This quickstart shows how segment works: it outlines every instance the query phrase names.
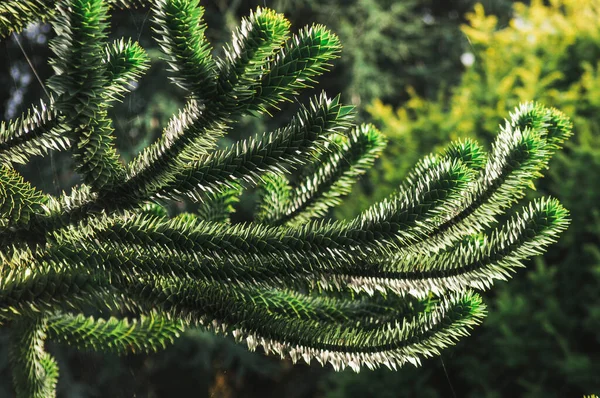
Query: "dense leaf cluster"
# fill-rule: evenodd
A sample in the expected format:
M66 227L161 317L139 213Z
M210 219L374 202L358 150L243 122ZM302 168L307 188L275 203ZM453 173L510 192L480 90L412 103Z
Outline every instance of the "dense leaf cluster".
M189 93L187 104L170 120L161 138L124 165L113 142L113 127L107 111L148 67L148 57L138 43L122 40L108 43L109 3L99 0L61 0L52 11L46 3L9 1L0 7L3 34L19 29L45 9L57 35L51 44L55 74L48 83L52 101L0 126L0 322L12 331L11 359L17 391L20 396L51 396L57 377L56 363L44 349L45 340L56 340L86 349L121 352L157 349L172 341L184 328L199 325L232 335L249 346L310 363L313 358L336 369L386 366L393 368L438 354L483 319L485 307L473 289L486 289L497 279L506 279L522 260L542 252L568 224L568 212L552 197L533 201L497 225L497 216L505 214L523 195L570 133L570 122L558 111L531 102L520 105L506 121L488 155L475 141L457 142L421 161L395 193L349 221L322 219L375 160L385 145L385 138L371 125L352 126L353 109L322 93L303 106L285 127L235 142L230 148L217 149L217 142L239 114L268 113L312 84L341 50L338 38L318 24L292 34L284 16L260 7L242 21L220 58L212 56L198 0L156 0L152 6L156 35L175 82ZM68 149L85 184L56 197L39 192L16 172L12 163L25 163L33 156ZM256 222L231 225L227 216L242 189L260 188ZM200 202L200 211L170 216L159 204L182 199ZM91 307L108 318L89 317Z

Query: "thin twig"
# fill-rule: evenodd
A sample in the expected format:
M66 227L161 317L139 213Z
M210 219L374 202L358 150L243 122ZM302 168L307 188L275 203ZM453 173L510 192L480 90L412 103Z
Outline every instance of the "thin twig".
M13 37L20 48L28 63L35 76L42 88L48 99L50 99L50 96L45 87L45 86L42 81L32 63L30 59L26 53L17 35L14 32L12 33Z

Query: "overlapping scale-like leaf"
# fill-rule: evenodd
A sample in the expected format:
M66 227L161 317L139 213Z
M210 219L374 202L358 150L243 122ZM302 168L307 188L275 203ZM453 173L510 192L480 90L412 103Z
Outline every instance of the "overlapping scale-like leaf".
M0 38L5 38L12 33L18 33L32 23L39 22L46 22L52 19L56 13L56 0L3 0L0 4ZM121 8L142 6L150 2L147 0L106 0L107 3Z
M323 149L312 163L304 167L302 175L298 178L298 182L288 187L287 180L280 181L281 177L273 176L268 179L262 189L263 203L258 213L258 221L273 224L301 224L311 219L325 216L328 209L341 203L341 198L349 193L353 185L357 180L374 162L385 146L385 138L371 125L363 125L352 130L347 137L340 135L334 136L325 144ZM284 206L278 209L278 204Z
M219 191L215 192L209 192L201 198L196 198L200 203L196 211L198 218L205 221L221 223L226 223L230 222L230 216L235 210L234 205L239 202L242 191L242 187L233 185L232 187L226 187Z
M104 351L119 354L155 351L164 348L178 337L183 330L183 321L173 320L154 314L131 320L112 317L106 320L100 318L88 317L82 315L58 314L47 318L48 337L52 340L64 342L79 349Z
M415 253L398 255L395 259L369 261L350 267L345 271L337 271L324 277L322 283L332 286L346 286L359 291L365 290L370 292L390 290L401 295L410 294L423 297L431 293L443 294L447 291L459 291L470 288L485 290L491 286L494 280L506 280L517 267L521 267L524 260L544 252L545 248L556 240L559 235L568 225L568 212L554 199L541 199L533 202L504 224L488 234L474 236L446 251L435 254L424 255Z
M29 109L19 118L6 122L0 123L0 162L5 164L16 163L25 164L31 156L44 155L50 150L65 150L71 147L74 140L67 132L69 128L65 122L65 118L61 116L55 106L56 101L52 96L49 104L41 103L39 108L34 106ZM128 89L128 85L139 77L148 67L148 59L145 53L137 43L127 42L120 40L105 48L104 62L106 78L101 95L106 99L119 99ZM105 133L110 134L110 125Z
M149 68L149 57L137 42L127 41L120 39L105 48L105 54L103 62L105 63L106 74L108 83L105 88L104 95L107 99L121 100L123 96L130 88L130 84L138 80L141 75Z
M465 236L493 224L496 216L523 197L526 190L547 166L552 155L571 134L571 124L563 114L554 109L548 109L536 103L527 103L520 106L502 128L494 144L484 169L473 185L472 189L465 197L460 211L442 225L429 237L428 250L435 250L451 245Z
M259 7L255 12L251 12L250 17L242 19L240 27L234 31L231 43L225 45L224 50L225 54L223 59L218 61L218 93L223 107L230 108L235 111L243 110L247 103L254 94L262 76L268 69L268 64L279 51L289 36L290 24L284 16L266 8Z
M14 322L11 329L9 352L16 392L19 397L42 398L56 397L55 389L58 377L58 366L54 358L45 350L44 343L46 339L46 321L42 318L24 318Z
M242 140L228 150L214 152L195 161L181 163L179 169L166 174L153 174L143 173L132 176L129 181L117 188L124 201L135 202L155 196L175 196L188 195L195 198L195 191L210 191L221 188L237 181L249 184L256 184L261 174L268 170L280 170L283 161L300 163L305 156L329 134L345 129L349 126L350 108L339 104L339 97L328 99L324 94L312 101L309 108L302 107L287 127L246 140Z
M555 199L536 199L491 231L497 218L524 196L526 190L570 134L570 121L558 111L530 102L519 107L502 128L488 156L474 140L459 141L421 160L394 194L347 222L318 220L348 192L354 180L371 165L386 141L371 125L351 129L352 109L322 95L301 109L286 127L237 142L228 149L216 150L217 142L239 114L267 112L311 85L339 54L340 44L336 36L320 25L305 28L290 38L288 20L271 10L261 7L244 19L219 59L212 59L199 0L156 0L152 6L158 39L173 73L173 79L190 93L187 104L170 122L159 139L123 168L112 143L112 126L107 110L148 67L148 57L137 43L121 40L107 45L109 5L128 5L135 0L61 0L56 6L43 0L8 1L0 3L0 36L22 29L26 21L51 19L57 36L52 42L54 75L49 82L50 102L0 126L0 325L10 324L13 339L11 353L18 395L52 396L56 379L56 365L42 349L47 336L81 348L125 353L163 348L186 327L198 324L232 334L253 349L259 344L283 357L332 364L335 369L417 364L462 336L485 314L480 298L468 289L486 289L497 279L505 279L524 260L542 252L568 226L568 214ZM56 198L38 193L11 168L13 163L26 163L30 156L71 147L85 183ZM260 184L263 191L255 223L230 223L229 216L242 188ZM195 212L174 214L154 200L193 199ZM84 309L92 307L103 313L136 313L139 319L84 317Z
M291 38L282 49L268 65L254 94L248 102L248 109L267 112L270 107L276 107L279 102L289 100L291 96L298 94L298 90L308 87L315 82L315 78L330 68L330 61L338 57L341 50L341 45L338 37L320 24L305 28Z
M280 171L285 163L298 165L304 163L312 150L323 144L324 139L330 134L342 131L348 128L351 115L351 107L342 106L338 97L329 100L324 93L312 100L308 108L302 107L297 114L286 127L245 140L239 141L228 150L216 151L205 158L191 163L175 176L164 189L157 193L163 195L175 190L185 193L197 190L208 191L235 181L255 185L265 170Z
M123 190L128 191L135 188L139 182L154 178L167 182L176 171L214 148L216 141L227 129L230 117L246 110L264 110L263 103L273 105L288 97L279 93L266 75L277 65L277 81L284 79L279 89L286 91L284 84L288 83L295 88L290 93L307 86L307 82L327 69L327 61L337 56L339 49L339 40L323 27L306 29L282 48L278 47L287 36L288 23L282 16L267 9L260 9L248 18L234 35L233 42L226 50L226 58L218 63L218 84L219 90L211 100L204 97L202 103L190 99L180 114L172 119L160 140L143 151L128 167L130 178ZM202 53L209 53L204 41L196 43L184 38L193 31L203 31L203 22L190 16L200 17L202 13L197 2L175 1L162 1L157 4L160 9L158 20L169 18L173 28L160 30L164 50L174 65ZM210 87L201 92L207 95L213 91ZM212 63L204 66L213 71ZM271 60L272 54L277 53L276 60ZM193 76L188 76L188 80L196 82ZM207 85L214 79L206 77ZM183 32L181 37L176 36L175 32ZM181 41L179 50L174 46ZM271 85L270 89L266 91L262 88ZM161 185L154 183L156 191Z
M57 110L64 115L71 115L65 120L73 144L72 148L78 171L83 175L85 182L97 190L109 187L124 178L124 168L121 164L113 142L111 121L106 114L107 105L103 98L103 94L108 83L108 76L103 60L108 27L108 6L101 0L62 0L57 7L59 14L52 23L57 35L50 45L55 55L51 62L56 75L51 78L48 85L58 97L55 104Z
M275 352L284 357L289 355L294 362L303 357L308 364L314 358L323 364L331 363L336 371L348 365L358 371L361 366L376 367L384 365L394 368L408 362L418 364L420 359L439 354L439 350L467 334L469 328L479 323L484 314L485 308L477 295L469 293L458 296L451 296L438 302L423 304L404 302L399 305L397 298L369 298L352 301L341 301L335 298L317 297L284 290L251 288L245 289L233 289L221 284L188 283L175 279L160 279L139 282L132 285L131 292L145 302L149 302L175 316L194 319L219 331L229 331L239 340L245 340L251 350L261 344L267 352Z
M86 269L77 256L71 251L72 260L58 260L48 259L44 261L23 263L22 259L17 259L13 256L2 255L3 265L0 271L0 319L11 319L26 316L35 316L59 309L64 310L80 310L87 305L91 304L103 309L112 304L110 301L102 302L106 297L114 296L114 292L106 294L110 287L110 283L101 277L101 273L96 269Z
M52 98L49 104L41 102L39 107L33 106L23 113L20 117L8 122L0 122L0 163L8 165L12 163L26 164L31 156L45 155L51 150L63 150L71 147L71 141L60 128L60 120L56 110L53 107L53 102Z
M12 33L18 33L28 25L33 22L38 21L45 22L51 17L54 12L53 6L54 0L6 0L0 4L0 38L5 38Z
M161 218L149 216L117 219L90 230L90 240L84 247L79 239L73 239L67 231L55 239L58 245L71 249L48 251L45 261L61 259L73 252L78 252L78 259L84 263L111 267L115 272L114 277L124 269L126 280L137 274L165 275L169 274L186 275L213 280L234 278L243 283L278 281L291 274L312 273L319 278L325 272L346 267L374 253L384 256L390 256L404 240L409 242L429 225L434 225L446 204L458 199L468 183L467 170L458 162L444 162L431 171L428 176L418 183L413 192L387 202L396 202L395 213L382 204L380 208L385 210L370 218L371 211L348 223L311 223L299 228L237 225L233 226L203 222L188 218L165 221Z
M203 20L204 8L199 5L199 0L157 0L154 5L154 14L155 30L158 35L157 39L165 55L173 73L172 79L177 84L189 92L196 100L205 101L210 98L216 89L216 65L211 55L211 47L205 36L206 26Z
M107 226L105 230L99 229L98 233L105 239L111 239L112 234L118 234L118 239L131 243L145 245L155 241L170 245L181 250L212 250L217 252L227 250L232 254L238 253L273 254L288 256L297 253L300 262L304 256L321 251L330 255L332 250L344 250L359 252L386 248L385 241L391 245L387 249L392 250L402 239L411 240L413 235L417 236L439 217L447 203L458 199L469 181L469 171L458 163L445 162L423 179L412 193L398 197L394 197L384 202L350 222L331 222L325 223L313 222L297 228L281 227L235 225L230 227L212 223L197 222L193 223L168 222L162 223L150 218L134 218Z
M40 211L47 198L44 194L38 191L27 182L23 180L22 176L15 170L6 165L0 165L0 229L4 226L9 226L19 223L27 223L32 215L36 212Z

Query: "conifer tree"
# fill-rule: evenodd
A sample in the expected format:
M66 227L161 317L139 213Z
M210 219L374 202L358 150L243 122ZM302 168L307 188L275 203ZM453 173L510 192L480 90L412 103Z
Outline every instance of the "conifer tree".
M387 366L393 369L437 354L482 321L486 308L476 290L488 289L496 279L505 280L527 258L541 253L568 225L568 213L555 198L542 198L514 208L570 133L570 122L562 113L533 102L520 105L507 119L489 153L472 140L453 142L442 152L425 157L393 195L350 220L334 221L325 218L382 151L386 139L371 125L352 125L353 109L322 93L300 108L286 126L242 140L223 150L216 144L240 114L268 114L312 84L339 55L341 46L336 36L321 25L308 26L293 34L285 16L261 7L242 20L220 57L214 57L198 0L154 0L151 5L156 38L171 69L173 82L188 92L187 104L171 120L160 139L124 165L113 143L114 133L108 109L131 89L131 85L148 67L149 59L143 49L130 39L108 40L109 12L112 5L131 6L133 2L94 0L26 1L10 0L0 6L0 34L5 37L35 20L50 20L57 36L52 42L54 76L47 83L51 99L0 125L0 325L9 329L11 365L18 397L54 396L58 372L57 363L45 349L45 341L59 341L82 349L124 353L163 349L186 328L198 326L233 335L236 340L295 361L330 363L334 369ZM45 195L23 179L13 166L62 149L70 152L84 184L58 196ZM254 223L231 224L229 216L242 190L254 188L260 191ZM163 204L184 199L200 203L197 213L169 214Z

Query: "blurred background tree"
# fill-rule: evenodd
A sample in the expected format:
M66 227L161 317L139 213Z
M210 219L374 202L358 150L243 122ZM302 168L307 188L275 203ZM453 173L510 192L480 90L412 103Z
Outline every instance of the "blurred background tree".
M505 113L520 102L533 99L561 109L574 120L575 134L566 151L556 158L549 174L538 187L541 193L559 197L572 212L573 223L568 231L543 259L538 259L507 284L500 284L487 298L491 313L475 335L418 369L406 367L398 372L382 370L357 374L296 365L248 352L231 341L193 330L170 349L153 355L109 358L77 353L63 346L52 351L61 364L60 397L199 397L208 396L221 397L449 397L565 397L600 391L600 248L600 68L600 0L569 0L533 1L531 6L506 0L488 0L478 5L472 0L247 0L205 0L209 39L219 48L240 18L260 4L286 14L296 28L315 22L324 24L340 35L345 51L332 72L323 77L319 85L331 94L342 93L346 102L360 106L362 119L376 122L390 140L386 154L333 217L348 217L392 191L417 159L453 138L472 137L490 141ZM113 112L121 153L129 159L137 153L123 148L142 148L157 137L170 116L183 104L184 94L168 82L153 39L147 9L115 11L112 23L115 36L128 36L139 41L152 57L152 67L136 88ZM47 42L52 35L47 25L37 24L18 36L0 42L0 103L0 118L9 119L22 111L25 106L44 95L33 71L44 81L49 74ZM46 192L55 193L68 189L78 181L68 156L55 155L50 164L32 163L19 171ZM277 114L280 119L244 119L225 140L233 140L283 123L294 107ZM10 379L4 343L0 335L0 396L9 396ZM254 204L250 193L236 206L238 220L245 220Z

